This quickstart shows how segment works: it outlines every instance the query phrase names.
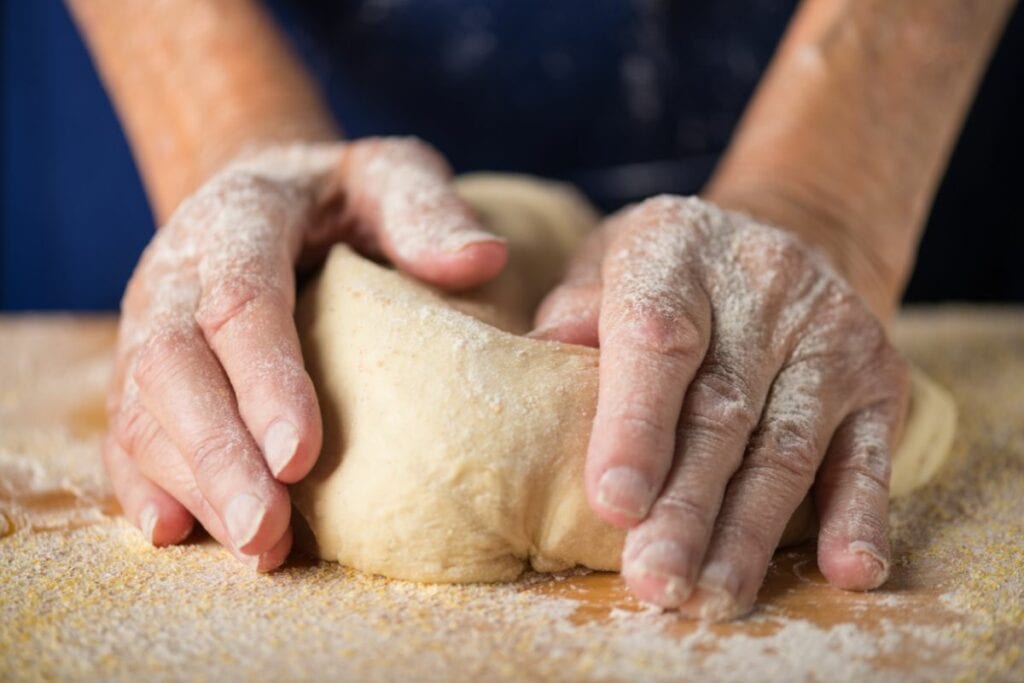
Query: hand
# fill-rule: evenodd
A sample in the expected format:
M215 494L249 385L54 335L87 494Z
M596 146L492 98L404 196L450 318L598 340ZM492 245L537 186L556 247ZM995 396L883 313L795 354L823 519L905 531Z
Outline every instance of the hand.
M300 145L271 149L234 161L182 205L148 245L123 299L114 377L107 403L111 426L104 448L105 464L124 511L156 546L179 542L189 535L195 519L238 558L262 572L280 565L291 547L290 505L285 484L300 480L312 467L321 447L321 420L313 387L305 370L293 318L296 261L313 264L337 241L348 241L360 250L389 259L400 268L438 286L460 288L483 282L502 270L507 250L500 239L482 230L449 185L450 173L443 159L427 145L411 139L370 139L349 144Z
M585 470L587 497L599 517L628 530L621 573L640 599L707 620L727 620L750 610L789 517L812 487L820 522L818 557L822 573L837 587L862 590L877 587L887 579L889 556L887 516L890 451L901 427L908 391L908 369L889 343L882 326L842 278L791 234L721 210L702 199L662 196L615 214L592 236L570 268L565 281L548 296L538 312L536 336L601 346L599 397Z

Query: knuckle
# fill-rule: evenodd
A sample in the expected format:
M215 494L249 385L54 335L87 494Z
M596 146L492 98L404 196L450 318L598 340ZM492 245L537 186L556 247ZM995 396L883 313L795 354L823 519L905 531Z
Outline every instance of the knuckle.
M631 434L641 436L663 438L667 431L666 425L662 424L657 418L657 413L653 407L639 402L635 402L624 408L615 415L616 420L626 427Z
M642 251L651 238L650 228L656 225L662 235L673 235L675 240L681 235L699 233L705 219L704 212L698 208L702 201L694 197L686 197L675 195L664 194L651 197L639 203L627 207L612 216L609 223L615 226L620 240Z
M673 487L663 493L656 503L652 517L664 517L670 519L674 529L703 529L709 526L713 512L710 506L677 487Z
M765 260L764 265L769 269L776 272L789 274L791 279L799 280L800 274L807 275L814 274L813 281L818 281L821 277L814 268L811 255L799 242L784 235L780 235L776 229L764 227L757 231L757 236L753 241L757 247L760 242L759 251Z
M671 361L692 360L703 352L703 334L694 323L682 314L672 314L665 312L649 311L635 318L627 328L631 341L651 355Z
M736 244L735 249L737 262L751 285L756 289L792 299L813 294L821 280L821 274L814 268L810 254L798 241L774 228L757 224L748 224L743 227L743 239Z
M834 340L833 347L836 353L853 358L862 358L870 363L887 354L890 346L884 327L865 307L855 294L843 291L838 294L838 300L830 305L830 316L834 317L835 323L829 326Z
M666 422L665 417L656 405L649 399L632 401L629 405L611 412L609 422L615 435L609 443L619 458L637 463L650 463L659 462L672 457L675 437L674 429L675 425L674 421Z
M852 463L845 463L837 466L836 470L830 478L836 483L841 482L843 486L851 490L887 493L889 489L889 467L877 468L859 466Z
M628 226L639 228L641 234L644 228L654 225L672 232L676 235L689 235L698 239L702 236L707 237L712 229L724 221L728 222L725 212L715 205L693 195L660 194L649 198L637 204L626 207L617 214L623 219L623 227Z
M221 477L226 471L230 464L232 441L222 433L211 433L199 437L191 443L190 454L191 467L197 481L212 481Z
M740 374L720 365L706 365L699 379L692 384L687 408L694 421L708 428L719 430L724 429L741 431L749 434L760 416L749 386Z
M247 311L260 305L283 306L284 302L280 293L265 283L256 282L253 278L233 277L219 280L210 287L201 299L195 314L195 321L207 335L214 336L230 322L237 319Z
M722 543L729 545L738 556L768 559L776 549L770 539L773 535L767 527L766 519L757 521L745 518L735 518L723 520L718 529L718 534Z
M765 472L769 477L782 477L791 484L807 487L813 482L818 467L820 448L812 434L813 428L804 421L790 418L775 419L764 427L756 438L756 447L749 459L748 467Z
M680 425L679 436L678 457L683 459L687 468L694 472L703 481L714 481L721 477L737 472L743 462L746 440L750 434L740 434L737 430L723 427L717 420L707 417L696 417L691 414L686 417L686 422Z
M891 473L891 458L889 449L884 444L867 443L859 446L836 465L840 473L844 473L870 487L888 490Z
M182 354L192 347L194 341L192 332L180 329L168 329L154 335L142 344L136 356L132 376L142 391L156 386L170 372L174 371Z
M887 360L890 355L891 346L885 331L880 323L865 311L861 311L859 315L854 315L851 333L847 338L858 343L862 353L873 360L882 359Z

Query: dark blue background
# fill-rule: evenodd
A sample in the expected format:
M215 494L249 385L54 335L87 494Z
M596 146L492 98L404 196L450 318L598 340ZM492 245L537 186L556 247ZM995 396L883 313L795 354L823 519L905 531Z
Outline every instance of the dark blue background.
M623 107L621 93L608 92L603 103L569 88L558 97L526 91L513 102L494 93L510 92L498 59L478 73L445 79L441 62L430 64L436 46L413 45L406 54L384 53L381 46L411 32L408 15L375 26L360 26L351 15L361 4L304 1L275 3L276 10L328 92L349 133L417 133L438 144L460 170L486 167L539 172L578 181L604 207L633 198L609 181L617 164L648 163L653 190L696 191L721 148L781 29L790 3L747 0L750 12L737 12L734 3L673 3L672 30L689 31L685 40L669 40L669 53L643 36L629 15L616 15L616 0L589 3L595 10L576 26L555 16L544 20L550 31L520 42L525 53L558 43L560 32L577 46L594 41L602 22L621 22L626 38L594 52L620 58L634 49L653 58L668 105L661 117L645 122ZM56 0L14 0L2 3L2 181L0 185L0 309L107 309L115 307L136 259L152 233L153 224L129 150L87 54L62 4ZM993 62L937 200L908 297L912 299L1024 300L1024 213L1020 188L1024 150L1024 11L1018 10ZM508 7L540 13L552 2L518 0L491 17L513 36L527 35L529 22L517 27ZM457 127L443 125L469 96L473 112ZM601 59L595 59L584 77L600 78ZM388 87L374 91L366 86L389 74ZM525 71L541 81L546 72L532 68L526 59ZM596 150L593 140L617 140ZM443 0L450 4L472 4L474 0Z
M86 52L63 4L55 0L3 2L2 224L0 236L0 307L11 309L107 309L116 305L135 261L152 233L153 222L124 137Z

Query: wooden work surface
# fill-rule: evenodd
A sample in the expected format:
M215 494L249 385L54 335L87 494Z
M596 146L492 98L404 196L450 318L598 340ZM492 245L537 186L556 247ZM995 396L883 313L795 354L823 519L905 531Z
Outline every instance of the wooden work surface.
M361 575L332 564L295 560L268 577L251 574L204 537L172 549L153 550L119 514L99 465L99 443L104 426L102 392L108 377L114 322L111 318L53 317L0 317L0 680L190 679L233 680L866 680L1024 680L1024 309L937 308L903 315L893 334L906 354L954 393L961 414L952 459L935 483L893 507L894 576L882 590L863 595L829 589L816 568L812 546L778 554L752 617L730 625L702 626L633 602L617 575L576 573L554 577L527 576L515 584L496 586L423 586Z

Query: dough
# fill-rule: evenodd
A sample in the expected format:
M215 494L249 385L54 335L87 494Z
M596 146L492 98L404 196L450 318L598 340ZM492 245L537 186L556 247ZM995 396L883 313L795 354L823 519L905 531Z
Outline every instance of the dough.
M516 176L475 175L460 179L459 189L488 226L509 240L510 265L496 281L468 295L448 296L361 257L343 245L334 248L321 275L301 295L297 316L304 354L320 400L324 423L324 447L312 474L291 489L297 510L297 542L319 556L371 573L424 582L512 581L530 564L537 571L557 571L580 564L597 570L618 570L624 533L604 523L588 509L581 472L596 401L598 352L592 348L523 338L540 297L558 280L567 257L598 218L579 196L564 186ZM900 496L927 482L942 464L952 438L956 412L951 397L917 371L904 441L894 456L892 492ZM806 539L816 525L807 500L787 527L783 544Z

